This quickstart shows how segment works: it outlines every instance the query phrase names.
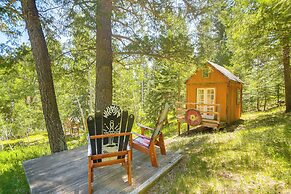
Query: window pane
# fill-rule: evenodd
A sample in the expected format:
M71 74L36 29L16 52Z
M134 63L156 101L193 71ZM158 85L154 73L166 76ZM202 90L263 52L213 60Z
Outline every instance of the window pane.
M208 68L206 68L202 70L202 77L204 78L208 78L209 76L209 72Z

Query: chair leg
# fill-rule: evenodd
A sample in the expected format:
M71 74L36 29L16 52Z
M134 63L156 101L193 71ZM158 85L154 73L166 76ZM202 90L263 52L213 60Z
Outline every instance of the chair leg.
M128 153L127 168L128 182L129 185L132 185L132 171L131 167L132 157L132 151L129 151Z
M150 148L149 152L152 166L154 167L158 167L157 159L155 147L153 143L152 142L150 146L149 150Z
M91 186L92 182L92 178L93 176L91 165L91 161L92 163L90 156L88 159L88 193L91 194L92 192L92 184Z
M165 146L163 135L164 134L160 133L159 138L159 144L160 150L162 155L166 155L166 151Z

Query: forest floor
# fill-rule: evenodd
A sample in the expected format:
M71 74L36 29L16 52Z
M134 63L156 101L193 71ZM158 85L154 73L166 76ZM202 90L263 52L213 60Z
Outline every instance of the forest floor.
M180 150L184 156L182 160L176 167L157 182L147 193L291 193L291 114L286 114L280 109L275 109L267 112L247 113L242 116L242 120L233 125L227 127L223 130L218 132L193 130L178 137L176 135L176 123L174 122L164 129L167 138L171 142L167 149ZM0 146L5 147L0 153L0 193L29 193L29 188L26 179L22 164L23 161L39 157L50 154L47 136L46 132L40 132L25 138L0 142ZM79 137L67 137L67 143L70 150L80 146L86 144L86 135L84 134Z

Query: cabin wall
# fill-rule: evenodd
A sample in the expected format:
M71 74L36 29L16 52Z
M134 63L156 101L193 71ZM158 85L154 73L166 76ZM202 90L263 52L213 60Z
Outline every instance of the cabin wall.
M229 92L228 107L227 111L228 119L228 123L231 123L239 119L240 119L241 114L242 102L242 93L241 95L242 84L236 82L230 81L229 86ZM239 96L238 94L239 92Z

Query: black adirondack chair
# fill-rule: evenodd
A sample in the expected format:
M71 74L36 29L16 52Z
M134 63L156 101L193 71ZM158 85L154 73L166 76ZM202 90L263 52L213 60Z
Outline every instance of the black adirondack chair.
M87 124L89 133L88 152L88 192L92 194L92 188L91 184L93 181L93 169L97 167L106 166L120 163L126 169L128 177L128 184L131 185L132 183L131 167L132 153L132 139L131 130L133 125L134 119L134 115L130 114L129 116L127 111L122 111L118 106L114 105L110 105L104 109L103 113L99 112L96 113L95 118L93 116L89 116L87 120Z

